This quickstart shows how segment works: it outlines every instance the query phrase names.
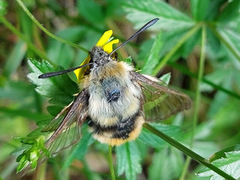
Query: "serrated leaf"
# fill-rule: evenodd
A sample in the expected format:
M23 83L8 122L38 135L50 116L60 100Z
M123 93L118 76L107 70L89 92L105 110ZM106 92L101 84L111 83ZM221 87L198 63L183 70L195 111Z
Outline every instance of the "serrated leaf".
M221 150L213 154L209 159L210 162L212 162L218 159L225 158L226 158L226 152L235 151L239 151L240 149L240 144L238 144L233 146L232 146Z
M59 71L61 69L55 69L50 63L46 61L41 61L41 62L34 60L30 60L32 61L28 61L30 67L33 72L28 75L28 77L32 82L33 83L37 85L36 91L40 94L48 98L50 98L50 102L53 104L56 104L61 106L65 106L69 104L73 99L73 94L78 93L78 89L77 84L70 79L68 75L65 74L58 76L45 79L39 79L38 77L39 75L44 73L49 72Z
M237 179L238 178L240 178L240 170L239 172L240 166L240 151L235 151L226 153L225 152L226 158L224 158L214 161L212 164L217 167L224 171L224 172ZM222 180L226 179L222 177L213 171L208 169L209 170L205 170L197 174L198 176L203 177L210 177L210 180Z
M139 137L140 140L144 142L144 143L148 145L156 148L160 148L167 144L166 142L159 137L154 134L150 131L144 128L143 129ZM162 132L175 139L179 140L184 135L181 132L179 127L177 126L169 125L165 125L157 123L148 123L150 124L157 129Z
M122 175L124 172L127 180L132 180L136 179L136 175L141 172L140 158L140 154L135 142L133 141L129 142L128 142L120 146L116 147L117 159L117 169L118 175Z
M124 9L127 13L127 19L131 21L135 26L136 29L138 29L146 22L154 18L159 18L159 22L150 29L155 29L160 30L158 29L162 28L165 30L173 30L190 27L193 25L193 21L188 16L181 12L173 8L164 2L162 1L155 1L151 0L141 1L141 3L137 0L129 0L123 5Z
M144 74L148 74L151 75L151 73L155 67L159 62L159 54L161 50L162 44L162 33L159 33L157 37L155 39L153 45L145 62L141 72Z

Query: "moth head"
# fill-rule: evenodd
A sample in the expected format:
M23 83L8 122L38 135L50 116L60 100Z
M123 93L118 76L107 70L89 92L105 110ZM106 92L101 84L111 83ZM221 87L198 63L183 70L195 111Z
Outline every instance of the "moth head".
M102 66L106 64L110 61L112 60L107 52L104 51L101 47L95 46L90 53L91 60L93 64L93 67L100 66Z

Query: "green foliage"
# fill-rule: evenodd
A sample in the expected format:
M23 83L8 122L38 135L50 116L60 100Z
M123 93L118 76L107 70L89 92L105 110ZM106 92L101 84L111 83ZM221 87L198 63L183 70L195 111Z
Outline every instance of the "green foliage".
M154 42L147 58L143 67L142 72L144 74L150 74L153 70L156 65L157 65L159 60L158 59L158 55L161 50L162 44L161 37L162 39L162 33L160 33L156 38Z
M16 70L19 66L25 55L26 51L26 44L22 41L18 41L20 42L17 42L7 61L3 70L3 74L6 76L10 76L12 73L16 71Z
M16 161L20 163L19 164L17 168L17 172L19 172L25 168L29 165L30 165L32 169L35 169L37 167L38 159L43 156L41 155L43 154L49 157L50 157L49 151L45 148L45 140L43 137L39 137L38 139L32 141L28 141L27 144L31 145L31 148L30 148L26 150L20 155L18 156Z
M174 150L173 148L163 148L156 152L152 157L152 163L149 168L149 180L154 180L158 179L171 180L176 178L176 179L180 176L182 169L183 164L184 166L184 160L181 154L178 150Z
M193 25L193 21L188 16L181 12L173 8L162 1L158 1L158 2L150 0L145 1L141 1L141 3L140 4L138 0L131 0L125 2L123 8L124 6L124 11L128 12L127 13L127 17L130 21L134 22L136 30L142 26L142 22L146 22L154 18L159 18L160 23L150 29L157 29L162 28L165 30L180 29L190 27Z
M125 173L126 179L129 180L136 179L137 175L137 174L141 172L140 158L140 154L135 142L129 142L117 147L117 171L119 176Z
M73 99L73 94L74 94L78 93L78 89L77 84L72 81L69 77L69 76L65 74L59 77L55 77L44 79L39 79L38 76L42 74L47 72L58 71L62 70L62 68L57 69L52 66L49 62L45 61L39 61L31 59L33 60L29 61L28 61L30 67L32 71L28 76L32 83L37 85L36 90L38 93L50 99L51 104L55 104L59 105L63 107L70 103Z
M240 163L240 152L238 151L234 151L230 152L226 152L225 154L225 158L222 158L214 161L213 164L217 167L218 167L223 170L230 175L236 179L240 177L240 171L239 173ZM210 180L217 179L222 180L226 179L213 172L215 171L209 170L205 170L198 174L199 176L204 177L210 177Z
M65 161L63 165L63 169L65 169L69 167L71 165L72 161L77 159L77 160L81 161L85 156L86 155L91 137L91 135L88 131L86 127L85 130L83 133L83 135L80 142L79 142L70 154Z
M6 1L4 0L0 0L0 17L6 14L7 12L7 5L8 5Z
M240 178L238 172L240 159L238 146L240 135L239 131L240 79L240 27L240 0L197 0L183 1L173 0L171 4L164 1L144 0L126 0L118 1L104 0L96 1L78 0L76 4L66 3L55 1L22 1L39 22L35 21L22 6L18 6L20 0L13 2L0 0L0 36L1 40L0 49L1 66L0 85L0 118L2 122L0 129L0 145L1 149L0 166L0 179L20 179L15 175L15 169L20 172L27 164L36 169L37 160L43 156L49 155L44 146L44 140L50 135L40 131L53 118L48 114L55 115L73 100L73 95L79 92L75 76L71 73L47 79L38 79L39 74L61 70L79 65L87 56L86 48L90 51L105 30L112 29L115 35L122 41L133 33L128 26L133 25L136 30L152 18L161 19L149 31L139 37L138 41L128 45L128 48L123 48L118 52L121 57L126 57L126 52L133 55L124 61L136 66L143 73L154 75L164 74L171 71L171 75L167 74L160 78L163 81L187 89L184 92L190 95L193 101L192 111L186 113L159 123L150 123L157 129L172 138L170 142L162 139L151 131L143 128L142 133L136 141L127 143L116 148L116 158L117 175L125 179L137 179L142 176L148 179L200 179L195 174L207 178L222 178L212 169L206 169L206 165L187 164L182 152L177 150L167 144L176 140L181 142L191 149L211 162L213 166L223 170L235 178ZM94 143L85 125L82 130L83 134L80 142L70 150L57 156L48 167L48 172L53 172L53 178L70 178L77 176L92 179L109 179L108 166L100 171L94 168L90 163L104 165L101 160L88 158L88 155L92 153L106 157L107 151L107 146ZM44 175L45 168L33 175L40 180ZM204 67L200 67L200 59L206 56ZM198 90L203 94L201 99L196 98ZM199 71L203 73L203 78L197 79ZM193 117L197 117L197 123L193 124ZM201 41L206 37L206 43L201 45ZM206 54L199 51L204 46ZM18 155L18 167L14 162ZM17 138L11 139L12 136L25 138ZM23 143L21 147L19 140Z
M142 132L139 137L139 139L145 143L146 145L154 147L159 149L165 146L166 146L166 142L159 137L158 137L150 131L144 128L142 131ZM175 126L167 125L163 125L155 123L151 123L151 125L158 129L160 131L175 139L180 140L182 135L184 134L180 131L179 127Z

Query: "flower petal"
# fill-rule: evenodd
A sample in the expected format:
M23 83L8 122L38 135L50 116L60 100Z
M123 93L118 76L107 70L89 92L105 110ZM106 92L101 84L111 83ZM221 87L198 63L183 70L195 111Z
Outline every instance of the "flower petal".
M77 78L78 82L83 78L87 69L89 69L89 66L85 66L87 67L80 68L75 70L74 72ZM80 66L84 65L85 64L89 63L90 59L91 59L89 55L81 64Z
M103 46L103 50L108 53L111 53L113 50L113 44L117 44L119 41L119 39L117 39L110 41L110 42Z
M113 33L113 31L111 30L109 30L105 32L98 41L96 45L97 46L103 47L108 41L112 35Z

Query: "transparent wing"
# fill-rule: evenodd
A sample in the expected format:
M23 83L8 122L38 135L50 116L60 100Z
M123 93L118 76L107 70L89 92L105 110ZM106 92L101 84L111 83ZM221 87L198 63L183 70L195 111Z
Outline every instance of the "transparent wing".
M53 133L47 141L46 146L52 155L56 154L57 153L63 149L67 148L76 143L81 137L81 127L83 123L86 119L88 114L87 108L88 97L87 93L84 89L81 93L80 92L74 102L71 103L66 107L45 127L44 127L42 131L53 131Z
M178 112L189 109L191 106L191 99L186 95L177 91L171 89L165 86L161 85L155 80L151 80L143 75L140 74L135 72L131 72L132 78L134 80L141 86L143 94L144 102L143 107L146 120L154 120L165 119L172 115L177 113Z

